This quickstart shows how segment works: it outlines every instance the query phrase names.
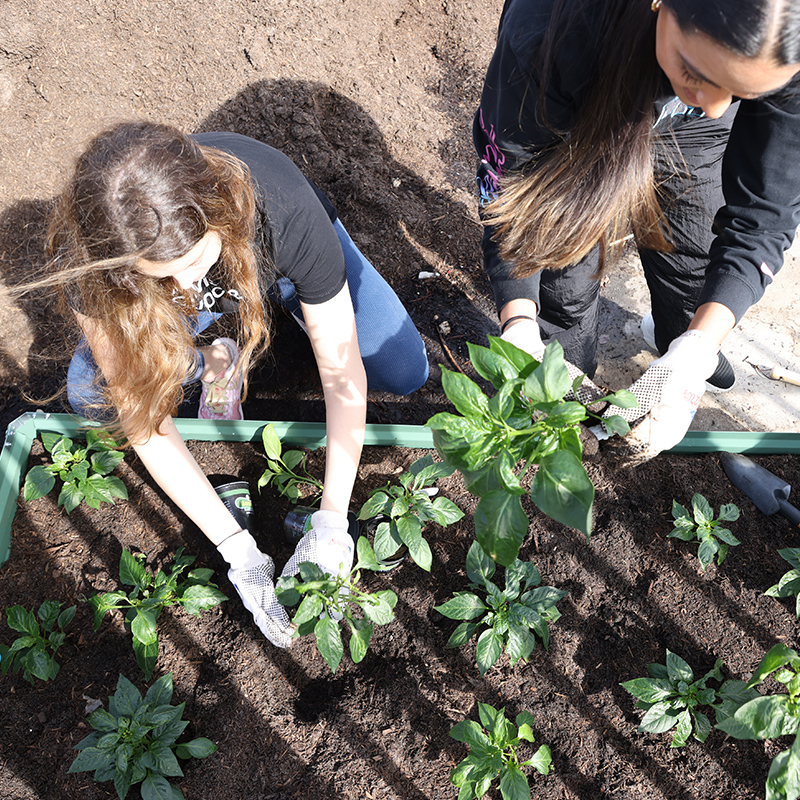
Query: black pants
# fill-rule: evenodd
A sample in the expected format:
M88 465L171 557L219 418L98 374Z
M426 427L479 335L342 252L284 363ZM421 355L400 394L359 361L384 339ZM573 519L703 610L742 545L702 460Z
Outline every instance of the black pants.
M638 248L650 295L658 349L664 354L673 339L685 332L695 312L698 298L704 284L710 246L716 235L712 229L714 215L724 204L721 183L722 160L738 104L734 103L718 121L684 114L663 119L656 128L660 136L656 167L659 181L664 183L665 198L663 209L670 226L670 238L674 245L673 252L664 253ZM557 271L546 270L541 273L539 323L544 341L558 340L563 346L566 358L592 377L597 369L597 355L600 285L592 276L597 272L598 254L596 249L579 264Z

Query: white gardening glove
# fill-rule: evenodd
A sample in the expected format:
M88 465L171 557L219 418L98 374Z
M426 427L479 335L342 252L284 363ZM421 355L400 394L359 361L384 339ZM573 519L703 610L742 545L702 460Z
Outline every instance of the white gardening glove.
M216 548L231 567L228 573L228 578L237 590L246 609L251 612L258 627L268 640L282 649L290 646L294 629L283 606L277 601L273 579L274 575L274 563L270 557L259 550L253 537L247 531L239 531L226 539Z
M678 444L683 438L695 414L705 390L705 382L717 368L719 347L710 335L701 331L691 330L672 341L665 355L651 363L646 371L630 388L640 407L627 409L611 406L602 416L620 415L631 425L630 433L614 442L623 458L632 464L641 463Z
M348 530L349 525L347 517L334 511L318 510L311 517L311 528L298 543L294 552L281 573L281 577L297 575L301 562L313 562L328 574L346 576L352 568L354 556L354 542Z
M541 338L539 326L535 319L528 317L524 317L516 321L501 334L501 338L530 354L539 361L543 359L545 346ZM570 390L565 397L566 400L577 400L585 405L590 405L608 394L595 384L577 367L568 361L564 361L570 378L573 383L579 375L583 375L583 380L576 393Z

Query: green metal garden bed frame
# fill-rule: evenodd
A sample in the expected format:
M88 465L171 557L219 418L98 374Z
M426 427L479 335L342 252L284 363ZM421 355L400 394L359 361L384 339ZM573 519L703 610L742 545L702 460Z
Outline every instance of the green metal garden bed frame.
M32 444L41 432L54 432L73 438L82 438L87 423L71 415L26 412L8 425L0 460L0 566L8 559L11 539L11 528L16 510L16 502ZM319 423L280 421L213 421L194 419L176 419L176 425L184 440L243 442L261 441L263 428L271 423L284 444L316 448L325 444L325 424ZM696 454L726 451L751 454L767 454L800 453L800 433L715 432L689 432L670 454ZM419 425L367 424L365 442L366 446L394 446L418 449L433 448L431 429Z

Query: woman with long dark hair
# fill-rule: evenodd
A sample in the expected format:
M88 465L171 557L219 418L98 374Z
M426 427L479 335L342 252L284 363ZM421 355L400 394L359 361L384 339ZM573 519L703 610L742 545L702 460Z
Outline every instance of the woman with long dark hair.
M483 240L484 260L494 291L503 337L538 356L547 341L560 340L573 373L586 373L581 399L594 396L600 278L630 232L637 244L651 296L651 309L641 325L644 338L661 355L631 388L639 403L638 409L613 409L635 424L626 441L633 459L649 458L681 441L706 388L720 392L732 387L736 374L718 348L750 305L758 301L782 265L784 252L792 243L800 214L800 4L777 0L506 0L473 132L481 162L478 178L482 216L487 224Z
M326 407L327 455L321 507L283 572L294 575L302 561L314 561L329 573L351 569L354 548L346 517L364 437L367 386L400 394L409 394L425 382L429 370L424 344L396 295L354 245L327 198L283 154L261 142L232 133L184 134L170 126L145 123L123 123L97 136L78 160L71 179L56 204L48 232L53 274L35 285L59 285L85 336L71 361L67 382L68 398L76 411L124 435L158 484L207 536L230 565L229 577L264 634L277 646L287 647L291 639L290 621L274 595L274 565L249 532L241 530L185 446L172 420L188 383L202 382L199 417L210 419L240 419L249 366L269 345L269 292L289 308L310 339L321 378ZM227 312L235 322L237 340L221 337L200 348L193 339Z

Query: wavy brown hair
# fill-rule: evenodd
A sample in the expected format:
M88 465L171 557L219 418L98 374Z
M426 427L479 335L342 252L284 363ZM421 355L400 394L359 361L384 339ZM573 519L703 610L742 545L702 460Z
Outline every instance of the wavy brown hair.
M237 367L244 376L246 393L248 365L270 344L266 305L261 299L266 270L260 262L266 257L257 236L255 192L245 164L225 152L198 145L192 138L169 126L144 122L121 123L95 137L77 161L71 180L58 199L48 229L51 275L34 286L58 285L68 305L98 324L114 358L113 374L98 380L104 400L98 416L105 419L113 409L116 421L107 427L134 440L146 440L167 416L174 415L183 397L182 381L196 368L196 354L187 318L196 315L197 298L192 290L178 293L173 279L148 277L136 268L139 259L164 263L186 254L210 229L218 232L222 242L221 256L211 271L216 280L238 292L237 337L242 349Z
M671 247L660 188L654 170L654 151L660 142L653 129L653 111L663 77L655 56L655 17L647 0L555 0L548 26L536 59L532 77L540 87L538 114L546 126L546 92L555 71L556 56L565 39L599 13L593 35L600 44L593 79L586 92L586 99L569 130L553 130L556 143L533 156L520 171L503 178L501 194L485 210L485 222L495 227L502 257L512 265L516 277L524 277L543 269L558 269L580 262L595 246L599 248L598 275L621 250L626 235L632 231L640 248L669 251ZM751 56L769 52L780 64L798 61L798 32L800 28L798 5L787 0L664 0L663 5L674 13L683 31L705 33L737 54Z

